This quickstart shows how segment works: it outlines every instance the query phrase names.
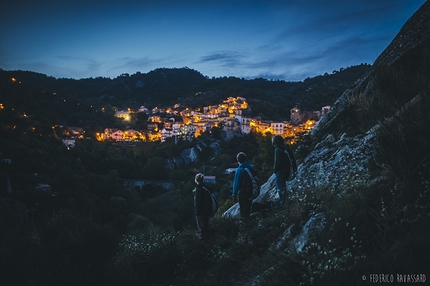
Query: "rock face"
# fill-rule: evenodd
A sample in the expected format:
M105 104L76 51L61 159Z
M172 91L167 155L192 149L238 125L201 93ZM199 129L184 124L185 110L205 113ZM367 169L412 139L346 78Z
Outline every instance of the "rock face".
M330 189L334 192L341 194L352 188L358 188L364 186L368 186L377 179L370 174L368 166L375 156L375 139L374 134L362 134L351 137L345 134L337 140L333 139L334 135L328 135L326 139L317 144L314 149L305 159L301 165L299 165L296 180L292 181L289 186L291 189L310 188L317 188Z
M199 157L198 152L196 148L190 148L182 151L180 157L183 158L184 162L184 164L189 164L189 163L197 161Z
M311 238L311 233L315 231L322 230L323 230L326 224L326 219L324 214L320 213L313 215L306 223L303 227L300 233L294 238L293 243L294 247L298 253L302 251L304 246L306 246L309 242Z
M197 161L199 158L199 150L197 146L196 147L188 148L181 151L180 155L167 160L167 168L172 169L174 169L188 164Z
M167 168L173 169L198 161L200 158L200 154L204 148L210 148L216 154L220 154L221 148L218 140L212 140L214 141L206 142L202 141L198 143L193 147L185 149L181 151L180 155L167 160Z

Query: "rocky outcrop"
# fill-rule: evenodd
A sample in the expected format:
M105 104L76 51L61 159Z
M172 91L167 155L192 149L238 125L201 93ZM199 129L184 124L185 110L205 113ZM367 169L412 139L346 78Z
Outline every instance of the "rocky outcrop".
M368 186L381 179L374 175L369 171L369 164L373 162L376 152L375 146L376 142L374 134L362 134L351 137L344 133L337 141L332 134L326 136L324 140L317 144L314 149L305 159L302 164L299 165L296 180L289 182L289 188L298 191L304 188L323 189L327 189L337 194L341 194L364 186Z
M200 152L197 146L196 147L188 148L181 151L180 155L167 160L167 168L171 169L172 170L188 164L197 161L199 158L199 152Z
M171 170L191 163L199 160L201 152L206 148L210 148L214 154L220 154L221 148L218 140L212 140L208 142L202 141L199 142L193 147L182 150L179 156L176 156L167 160L167 168L171 169Z
M304 247L310 244L312 232L323 230L326 225L326 216L322 213L318 213L311 216L310 218L302 228L299 234L294 237L292 235L292 230L294 225L289 226L284 232L277 242L270 248L273 251L277 251L281 250L288 249L292 250L298 253L302 252Z

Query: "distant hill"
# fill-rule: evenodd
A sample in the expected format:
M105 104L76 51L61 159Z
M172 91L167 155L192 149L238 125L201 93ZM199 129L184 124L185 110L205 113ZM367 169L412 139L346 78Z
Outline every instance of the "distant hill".
M105 107L129 108L136 109L143 105L152 108L156 106L165 107L178 103L192 107L200 107L213 104L217 104L229 96L239 96L246 97L250 104L254 116L260 116L264 119L288 119L289 111L292 107L298 106L305 110L318 110L323 106L333 104L335 100L359 78L369 70L371 66L367 64L362 64L312 78L308 78L301 82L272 81L260 78L250 80L233 77L207 78L198 71L188 68L159 68L147 73L123 74L113 79L100 77L76 80L72 79L50 77L46 75L29 71L10 71L0 70L0 99L4 105L11 104L21 108L23 112L34 113L42 109L44 116L66 124L78 124L79 122L72 113L79 110L79 118L92 117L91 113L98 111ZM77 106L87 106L85 112ZM13 77L16 81L12 82Z

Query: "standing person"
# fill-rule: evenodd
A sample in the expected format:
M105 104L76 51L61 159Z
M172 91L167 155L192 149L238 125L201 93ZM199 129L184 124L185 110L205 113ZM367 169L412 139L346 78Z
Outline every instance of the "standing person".
M245 238L248 228L249 220L251 211L252 203L252 182L250 177L245 169L248 168L253 174L253 165L245 160L247 160L246 154L243 152L238 153L236 158L239 165L235 172L235 175L233 184L232 197L234 202L237 202L237 197L239 197L240 218L239 231L239 236L238 240L242 243Z
M202 173L198 173L195 177L195 182L197 185L195 189L193 190L194 194L194 209L196 220L197 227L199 238L203 241L207 241L209 234L209 219L211 214L212 208L211 189L203 183L204 179L204 175Z
M239 165L235 172L235 175L233 185L232 197L235 203L239 200L240 211L240 215L242 219L249 219L251 210L252 202L251 196L252 194L252 182L250 183L251 180L245 169L246 167L253 173L253 165L245 160L247 159L245 152L241 152L237 154L237 161Z
M281 136L277 135L272 138L272 143L274 147L274 160L273 171L276 176L276 183L277 189L280 199L279 205L282 206L284 202L284 200L286 193L286 183L290 178L293 172L297 172L297 167L294 155L289 146L284 143L284 140Z

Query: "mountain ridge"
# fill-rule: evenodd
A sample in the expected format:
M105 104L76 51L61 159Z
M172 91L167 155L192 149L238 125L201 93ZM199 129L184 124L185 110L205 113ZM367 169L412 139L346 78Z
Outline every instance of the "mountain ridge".
M364 73L369 69L369 65L362 64L337 71L330 75L328 74L306 79L302 82L271 81L259 78L259 79L248 80L232 77L215 78L209 79L197 71L188 68L174 69L159 68L146 74L138 73L132 75L124 74L114 79L102 78L93 78L77 80L71 79L58 79L34 72L0 70L0 79L2 91L2 99L4 105L13 99L5 96L16 88L16 83L20 82L31 89L28 93L42 93L55 95L51 99L62 99L67 106L67 101L76 102L90 106L95 110L99 110L104 107L114 106L120 109L132 108L136 110L142 105L152 108L156 106L171 106L177 103L182 103L193 108L216 104L231 96L235 97L239 96L247 98L251 103L256 116L261 116L268 119L289 119L289 109L298 106L305 110L319 110L322 106L331 105L342 92L353 84ZM11 86L11 78L16 79L15 86Z

